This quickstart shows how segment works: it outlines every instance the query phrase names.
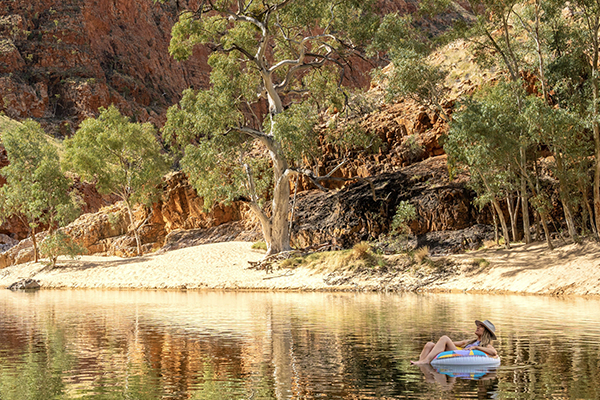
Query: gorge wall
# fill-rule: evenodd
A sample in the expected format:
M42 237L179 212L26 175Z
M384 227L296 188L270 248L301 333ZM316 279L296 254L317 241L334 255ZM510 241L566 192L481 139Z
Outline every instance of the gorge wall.
M168 55L171 28L175 22L180 8L186 5L184 1L172 1L162 4L147 0L44 0L22 1L0 0L0 110L13 119L34 118L42 123L48 132L61 137L73 131L83 119L97 114L98 107L114 104L124 113L141 122L150 121L162 127L166 108L177 102L182 91L189 87L205 87L208 82L207 50L200 46L188 62L179 63Z
M72 134L84 119L98 114L98 108L114 104L125 114L140 122L150 121L160 128L164 123L167 108L177 102L184 88L206 88L209 79L208 50L199 46L188 61L179 63L167 54L171 29L180 11L195 4L193 0L174 0L156 4L151 0L36 0L24 1L0 0L0 112L13 119L35 118L52 135L61 138ZM337 245L346 246L387 230L396 203L410 194L417 196L419 219L413 226L414 233L465 228L476 221L470 203L470 193L461 182L450 184L443 175L445 161L439 139L447 128L434 114L409 100L385 106L361 118L361 125L368 131L377 135L383 144L375 154L356 153L338 172L337 176L365 178L388 173L379 183L394 192L385 204L369 201L370 191L355 181L337 194L309 191L313 186L306 180L301 181L299 189L307 192L300 196L294 222L294 241L299 245L311 245L325 240L324 233L334 238ZM177 246L177 240L199 243L205 240L228 240L238 237L243 231L260 232L243 203L219 207L208 213L203 212L203 205L183 175L179 173L166 177L163 198L150 210L140 208L136 215L139 221L147 221L141 232L146 250ZM122 208L113 199L100 196L90 184L76 181L75 186L85 197L84 215L69 228L71 234L85 244L91 252L125 255L134 254L133 238L128 234ZM378 61L362 61L355 64L348 77L355 86L369 87L370 79L368 72ZM418 8L419 0L380 0L380 12L415 12ZM337 148L328 145L323 147L320 172L325 173L343 157ZM27 230L19 221L11 220L0 227L0 233L13 240L26 238ZM0 264L26 261L32 256L26 241L9 252ZM434 33L441 31L456 16L451 14L435 19L424 19L418 22ZM0 147L0 167L6 163L6 155ZM309 210L318 203L323 210L313 215ZM310 223L318 215L322 217L320 223ZM322 213L338 210L326 218ZM414 164L422 167L409 169Z

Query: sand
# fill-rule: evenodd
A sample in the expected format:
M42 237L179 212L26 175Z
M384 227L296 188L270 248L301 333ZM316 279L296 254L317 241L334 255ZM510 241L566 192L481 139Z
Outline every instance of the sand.
M257 261L263 257L263 252L251 249L251 242L228 242L203 245L131 258L84 256L76 260L60 259L57 266L53 268L43 263L30 263L13 266L0 270L0 287L6 287L17 281L30 278L38 281L43 288L164 289L286 290L322 291L341 290L372 290L378 286L363 278L343 284L332 284L331 276L326 272L303 268L274 270L270 273L260 270L250 269L249 261ZM419 287L420 291L445 291L596 296L600 295L600 245L594 242L582 244L564 244L550 252L544 244L516 245L511 250L493 249L452 256L456 263L455 274ZM415 281L410 272L405 272L405 276L394 277L398 281ZM484 258L488 263L479 263Z
M536 243L528 245L521 244L513 245L511 250L502 249L487 250L453 256L454 261L463 265L462 273L442 283L438 284L434 287L441 290L481 292L542 294L555 295L600 295L600 244L589 241L583 244L554 244L558 246L550 252L545 243ZM488 260L489 266L482 268L473 265L475 260Z

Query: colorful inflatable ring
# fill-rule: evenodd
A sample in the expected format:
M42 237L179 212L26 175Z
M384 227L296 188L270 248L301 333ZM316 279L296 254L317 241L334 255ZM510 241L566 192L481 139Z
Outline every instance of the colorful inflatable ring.
M446 351L439 354L431 361L431 365L436 366L468 366L491 367L496 367L500 365L500 357L491 357L479 350L454 350L452 351Z

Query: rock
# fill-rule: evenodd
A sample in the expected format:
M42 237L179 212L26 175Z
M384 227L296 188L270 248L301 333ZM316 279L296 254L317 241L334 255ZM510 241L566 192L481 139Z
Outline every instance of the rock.
M471 204L474 194L466 186L464 180L449 181L445 156L431 158L397 172L378 175L371 180L372 186L367 182L359 182L349 185L340 191L327 193L315 191L298 194L292 234L292 242L299 247L306 247L330 241L339 247L347 248L361 241L377 239L381 234L387 233L399 201L409 201L416 207L417 217L410 225L413 234L422 235L428 232L464 229L474 224L479 214Z
M161 199L150 208L139 206L135 207L134 214L135 223L140 226L139 233L144 253L158 250L165 245L165 240L170 233L175 231L192 230L178 246L170 241L169 248L186 247L186 243L211 243L229 240L258 240L257 220L252 216L248 206L242 202L234 202L229 205L217 204L208 212L203 210L204 203L191 186L182 172L174 172L165 177ZM124 202L116 202L93 212L86 213L64 228L64 232L69 235L78 243L87 249L89 254L115 255L125 257L137 255L137 248L134 236L129 227L129 219ZM0 268L34 260L34 255L31 240L27 238L0 255ZM79 181L76 177L74 187L83 195L88 210L93 210L114 197L100 196L92 185ZM35 235L39 244L45 238L45 233Z
M256 230L248 230L242 221L234 221L210 228L205 229L177 230L170 232L165 239L165 244L161 250L161 252L210 243L214 243L232 241L257 241L262 239L262 235Z
M494 239L494 229L492 225L477 224L467 228L458 230L429 232L422 235L409 241L409 247L414 249L427 246L429 249L429 255L443 255L461 253L468 250L472 251L481 248L485 241L490 241Z
M126 0L115 2L111 0L33 0L24 2L7 2L0 18L0 49L2 56L0 86L0 110L14 118L36 117L50 131L62 136L61 130L65 123L73 129L85 118L97 114L98 107L115 104L125 113L143 122L150 121L160 126L164 121L167 107L179 100L182 91L189 87L207 87L210 68L207 63L208 49L199 45L190 60L181 63L168 56L171 26L176 22L181 7L187 7L187 1L156 3L139 0Z
M24 279L22 280L14 283L7 287L7 289L14 290L37 290L41 288L39 281L32 279Z
M4 252L6 251L17 244L18 244L18 240L14 239L11 237L7 235L3 234L0 233L0 252Z

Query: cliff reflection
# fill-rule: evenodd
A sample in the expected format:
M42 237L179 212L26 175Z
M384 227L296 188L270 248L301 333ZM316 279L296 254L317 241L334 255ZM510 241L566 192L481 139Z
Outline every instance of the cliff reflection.
M149 293L56 291L31 294L0 292L0 399L37 399L89 397L100 399L124 398L141 399L378 399L407 398L531 398L600 398L600 373L598 328L574 318L569 322L574 329L555 329L556 321L537 320L536 324L524 324L522 318L502 308L496 297L487 310L503 328L498 345L503 359L501 369L480 375L463 376L435 370L410 366L408 360L418 354L424 341L462 325L472 317L461 301L443 297L396 296L335 294L202 293L153 292ZM479 297L470 308L482 304Z

